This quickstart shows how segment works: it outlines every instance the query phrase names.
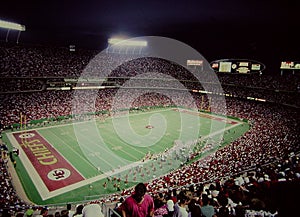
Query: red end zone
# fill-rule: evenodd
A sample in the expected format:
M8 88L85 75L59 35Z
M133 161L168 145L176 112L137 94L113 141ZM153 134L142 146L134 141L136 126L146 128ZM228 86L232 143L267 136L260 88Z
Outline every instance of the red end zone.
M32 131L13 133L13 135L22 148L25 153L33 166L43 181L50 192L67 186L78 182L84 180L84 179L71 164L67 162L63 156L61 156L59 152L57 152L37 131L33 130Z

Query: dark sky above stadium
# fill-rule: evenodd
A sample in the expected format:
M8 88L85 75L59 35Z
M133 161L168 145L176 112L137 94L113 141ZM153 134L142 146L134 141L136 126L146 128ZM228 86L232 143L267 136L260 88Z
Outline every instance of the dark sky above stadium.
M107 46L107 38L116 35L126 35L130 37L145 36L162 36L177 39L195 48L205 57L210 60L230 57L256 59L260 61L266 58L295 58L300 54L299 43L300 34L296 32L300 30L299 2L287 0L192 0L130 0L124 1L110 0L104 1L100 0L96 1L87 0L83 1L55 0L26 1L6 0L0 5L0 18L6 20L20 23L26 25L26 32L21 34L20 42L47 43L74 44L78 47L87 46L97 49L101 49Z

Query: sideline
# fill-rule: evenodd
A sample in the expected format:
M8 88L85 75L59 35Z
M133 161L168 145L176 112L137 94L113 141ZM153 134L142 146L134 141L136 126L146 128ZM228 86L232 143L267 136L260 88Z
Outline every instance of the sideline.
M19 198L25 202L26 203L30 205L34 205L34 204L27 196L18 175L17 174L16 170L13 165L13 164L9 158L8 160L7 167L9 175L10 175L11 179L11 181Z
M77 183L64 187L63 189L59 189L52 192L47 192L47 191L41 194L40 194L43 199L43 200L51 198L85 185L102 179L120 172L125 171L130 168L144 163L137 161L135 162L127 165L117 169L116 170L107 172L88 179L83 180ZM12 182L20 198L30 204L35 204L31 201L30 201L26 194L21 182L17 174L16 170L13 166L12 162L9 159L9 171L12 177ZM210 136L211 136L224 132L224 131L235 127L244 123L241 121L235 121L236 123L222 129L214 132L208 135L201 138L201 140L202 140ZM13 146L14 144L18 146L19 145L15 143L15 141L10 139L10 136L12 136L13 132L9 132L11 133L7 133L7 135ZM29 172L29 170L27 169L31 167L26 167L27 172ZM36 184L35 186L38 190L39 188ZM58 127L56 126L48 126L51 127ZM27 130L25 131L20 131L23 132L29 131ZM168 109L164 111L171 110L169 109ZM131 115L135 115L137 114L133 114ZM23 160L22 163L24 164Z

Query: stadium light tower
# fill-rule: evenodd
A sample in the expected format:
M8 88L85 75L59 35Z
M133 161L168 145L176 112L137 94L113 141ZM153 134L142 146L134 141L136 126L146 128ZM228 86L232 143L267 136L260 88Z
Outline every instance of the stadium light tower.
M20 36L20 34L21 32L26 30L25 26L20 24L6 21L0 19L0 28L8 29L7 30L6 38L6 42L8 41L8 37L9 37L10 30L16 30L18 31L17 42L17 44Z
M119 38L109 38L108 41L109 44L112 45L118 45L119 42L121 44L119 45L128 46L140 46L144 47L147 46L147 41L141 40L136 40L132 39L128 40Z
M107 52L118 53L122 53L129 54L129 53L133 54L137 52L137 53L141 53L142 49L148 46L148 42L145 40L140 40L132 38L130 39L123 38L117 37L113 37L108 39L108 47L106 50Z

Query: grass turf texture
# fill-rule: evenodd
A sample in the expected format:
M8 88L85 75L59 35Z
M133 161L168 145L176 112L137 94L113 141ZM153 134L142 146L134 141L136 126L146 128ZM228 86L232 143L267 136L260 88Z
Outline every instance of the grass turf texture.
M80 122L73 124L57 125L49 127L37 128L38 133L44 137L50 144L88 180L99 175L104 171L112 170L116 168L121 164L140 161L144 158L147 153L157 154L169 149L174 145L174 141L179 139L184 142L187 142L200 137L206 137L210 134L215 134L215 138L219 136L218 132L223 128L221 122L212 118L202 117L198 115L175 111L174 109L158 109L145 112L139 111L130 114L128 118L130 125L122 125L128 120L123 117L113 118L107 118L105 122L99 120ZM110 181L106 178L90 182L83 186L46 200L42 199L32 182L29 173L20 160L16 156L17 165L16 170L27 195L30 200L37 204L42 205L81 201L85 200L96 199L107 194L113 193L117 191L116 184L120 190L131 187L137 183L132 180L125 184L123 176L119 182L117 176L109 177ZM219 148L223 147L242 135L249 129L249 125L243 122L242 124L237 124L229 130L225 131L221 145L208 152L200 155L193 160L196 160L205 156ZM164 167L165 171L160 171L163 175L175 169L172 165L169 167ZM144 181L148 181L154 177L150 174L143 177ZM146 128L147 124L153 126L153 129ZM127 171L124 172L131 176L134 174ZM4 135L4 139L9 144L8 138ZM225 128L233 125L226 123ZM116 128L122 131L118 135ZM105 181L107 184L106 188L103 187ZM113 152L113 158L108 153ZM196 115L199 119L195 123ZM101 147L108 149L103 151ZM181 123L184 118L185 124Z

